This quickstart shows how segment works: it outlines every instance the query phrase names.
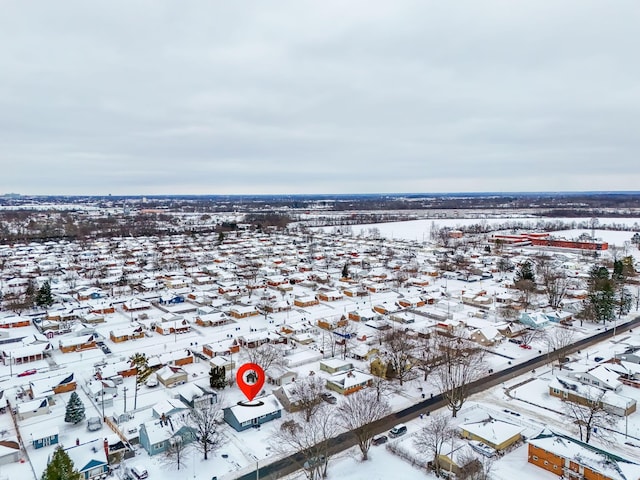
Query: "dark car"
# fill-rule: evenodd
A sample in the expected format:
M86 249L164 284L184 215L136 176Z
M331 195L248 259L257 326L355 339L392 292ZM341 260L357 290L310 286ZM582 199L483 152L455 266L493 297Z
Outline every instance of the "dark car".
M320 396L323 400L331 404L333 404L337 403L337 398L333 395L330 393L322 393Z
M604 359L604 357L603 357L597 356L599 357L594 357L594 361L597 362L602 362Z
M372 439L372 444L377 446L385 443L388 441L388 437L385 435L377 435L379 436L374 436Z
M37 369L29 369L22 372L17 375L19 377L23 377L35 374L37 373Z

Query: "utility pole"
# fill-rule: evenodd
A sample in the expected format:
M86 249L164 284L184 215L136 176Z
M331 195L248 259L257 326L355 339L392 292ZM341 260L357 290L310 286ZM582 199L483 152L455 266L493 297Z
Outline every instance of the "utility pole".
M128 389L126 386L123 388L124 396L124 412L128 411L127 410L127 398L126 393Z

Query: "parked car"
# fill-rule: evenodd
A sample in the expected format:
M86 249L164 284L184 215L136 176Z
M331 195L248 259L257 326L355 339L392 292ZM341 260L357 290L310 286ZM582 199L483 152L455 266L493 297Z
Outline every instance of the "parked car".
M150 388L152 388L158 386L159 383L156 375L154 374L153 374L145 381L145 385Z
M17 375L19 377L23 377L35 374L37 373L37 369L29 369L22 372Z
M389 431L389 435L391 438L395 438L403 435L407 433L407 429L406 425L402 424L398 424Z
M594 361L597 362L602 362L604 359L604 357L603 357L597 356L599 357L594 357Z
M331 404L333 404L337 403L337 399L333 394L329 393L321 393L320 397L325 401Z
M130 470L132 475L138 480L143 480L147 478L148 478L148 473L146 469L143 465L135 465Z
M531 346L527 344L522 343L518 346L521 348L525 349L529 349L529 350L533 348Z
M372 438L372 444L376 446L381 445L387 442L388 441L388 437L385 435L377 435Z
M483 455L487 457L492 457L496 454L496 450L493 448L481 442L477 441L469 441L470 446L476 451Z
M102 422L101 418L96 416L97 417L90 417L87 421L87 429L90 431L96 431L101 429L102 427Z
M510 338L508 341L515 344L521 345L523 343L522 340L513 338Z

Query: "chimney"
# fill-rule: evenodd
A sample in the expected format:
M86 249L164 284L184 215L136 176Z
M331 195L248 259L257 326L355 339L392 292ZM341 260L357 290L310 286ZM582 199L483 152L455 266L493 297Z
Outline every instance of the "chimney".
M109 455L109 444L107 438L104 438L103 443L103 448L104 448L107 459L108 459Z

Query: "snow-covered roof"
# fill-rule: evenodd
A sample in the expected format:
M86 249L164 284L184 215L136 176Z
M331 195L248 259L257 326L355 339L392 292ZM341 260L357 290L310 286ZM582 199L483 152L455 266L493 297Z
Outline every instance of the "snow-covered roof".
M615 480L628 480L632 478L640 478L640 465L610 452L605 451L570 438L565 436L558 436L555 435L536 438L529 441L530 444L561 457L570 459L583 466L587 466L592 470L599 473L608 478Z
M468 423L461 425L460 428L494 445L499 445L519 434L524 430L524 427L516 425L489 417L489 418L478 422Z
M242 424L253 419L272 414L282 409L282 406L274 395L268 395L264 398L254 399L251 406L245 406L241 404L228 407L232 412L237 421ZM261 401L261 405L257 403Z

